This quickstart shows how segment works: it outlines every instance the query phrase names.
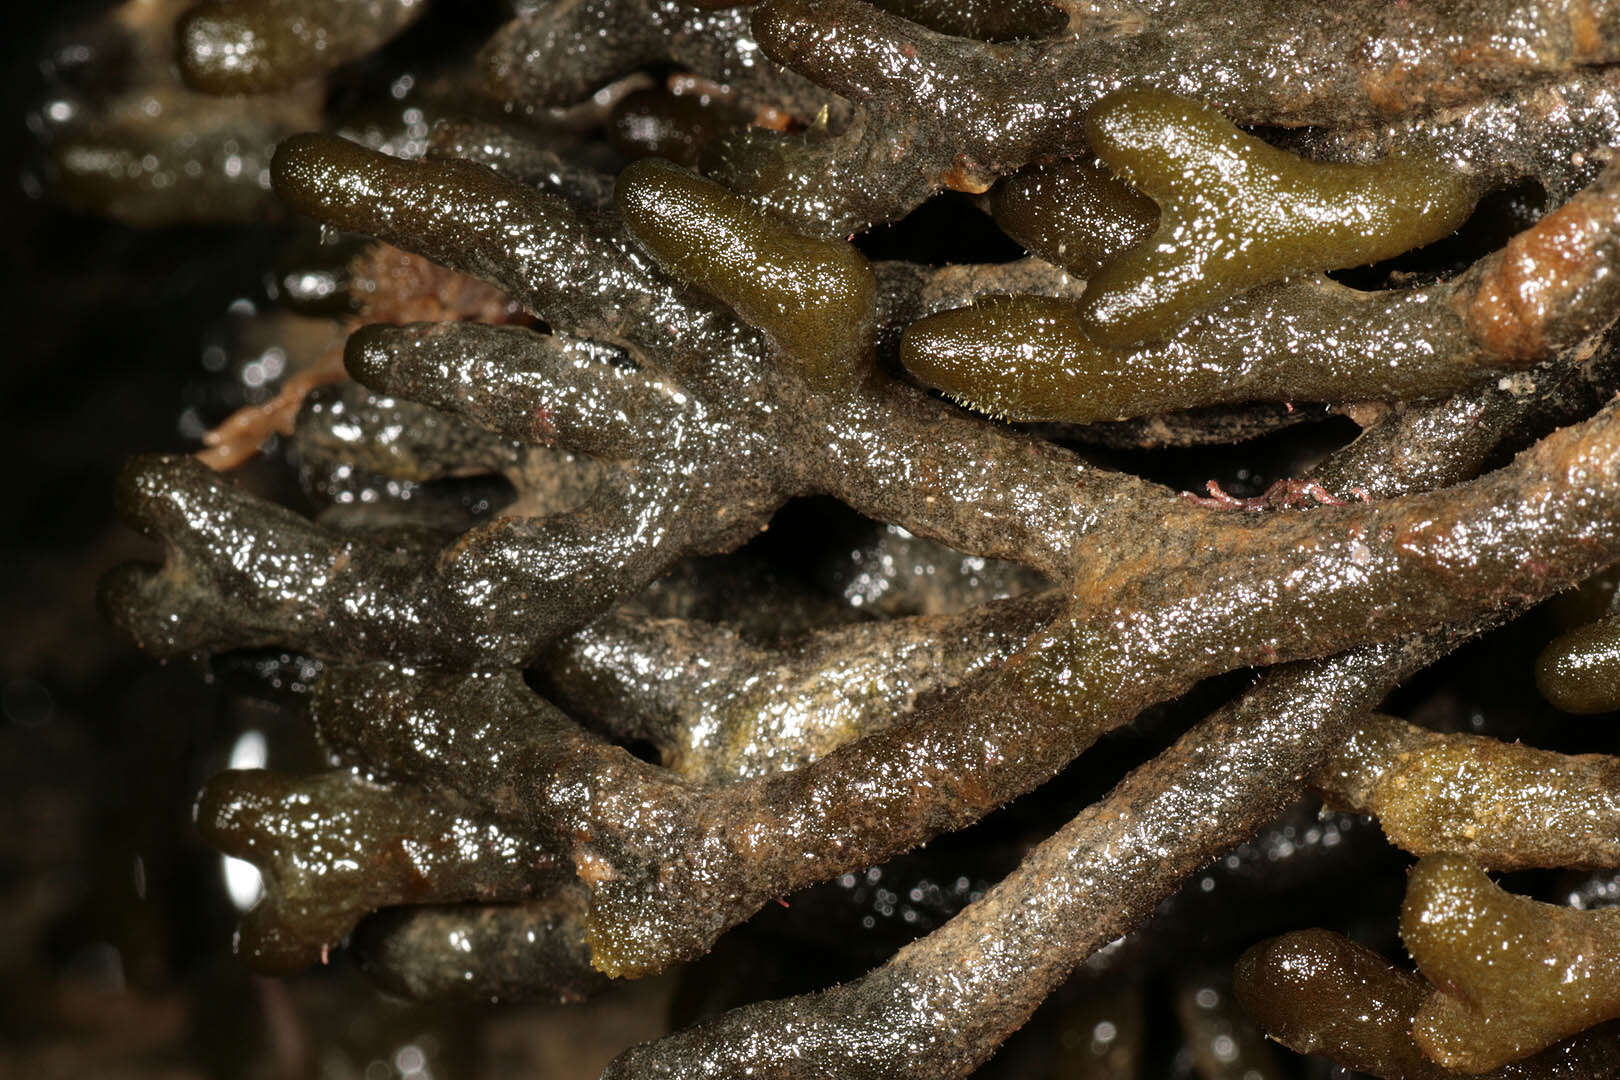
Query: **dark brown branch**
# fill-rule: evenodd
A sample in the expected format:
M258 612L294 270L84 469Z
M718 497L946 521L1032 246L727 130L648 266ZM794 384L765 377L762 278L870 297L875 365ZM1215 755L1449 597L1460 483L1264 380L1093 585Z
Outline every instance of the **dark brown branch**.
M838 236L900 216L943 186L983 192L994 179L1041 157L1082 153L1081 115L1104 94L1125 87L1169 89L1210 102L1240 124L1365 126L1409 113L1477 103L1526 81L1620 58L1616 12L1610 3L1581 4L1575 11L1512 0L1488 0L1421 12L1360 0L1302 24L1298 6L1281 0L1249 8L1239 22L1219 0L1191 0L1158 6L1103 30L1039 42L995 45L942 35L857 0L769 0L754 13L753 28L761 46L772 58L862 105L850 124L838 133L775 146L776 168L754 164L771 156L761 146L739 147L718 173L802 227ZM884 153L885 130L903 124L910 134L901 154ZM833 206L817 190L840 193Z
M1437 640L1365 648L1347 656L1281 670L1234 705L1209 718L1035 850L1011 876L939 931L901 951L887 964L862 978L816 995L751 1005L623 1055L607 1074L614 1078L836 1075L840 1077L933 1080L966 1075L993 1050L1086 955L1143 921L1181 879L1257 830L1298 794L1300 778L1327 751L1360 704L1375 702L1400 679L1446 648Z

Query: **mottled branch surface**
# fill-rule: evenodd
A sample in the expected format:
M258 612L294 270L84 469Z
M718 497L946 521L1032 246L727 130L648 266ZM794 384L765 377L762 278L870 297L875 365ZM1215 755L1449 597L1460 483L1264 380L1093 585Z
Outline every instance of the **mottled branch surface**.
M297 686L333 773L226 772L208 785L197 820L211 843L260 866L266 897L243 921L243 957L265 971L293 971L347 943L380 986L415 999L547 998L564 1002L704 956L724 934L814 922L832 894L875 886L860 975L805 996L806 981L704 990L711 1019L620 1057L611 1077L959 1077L976 1070L1087 958L1093 979L1173 945L1195 888L1227 902L1214 864L1262 829L1280 846L1315 796L1370 817L1357 835L1421 855L1403 930L1426 982L1330 936L1286 937L1248 956L1236 980L1271 1035L1377 1074L1441 1077L1441 1063L1525 1078L1613 1068L1615 1003L1612 912L1568 912L1504 894L1477 869L1620 866L1617 760L1521 745L1413 710L1434 731L1374 713L1413 674L1464 641L1620 560L1620 10L1613 0L1461 0L1456 4L1141 2L524 0L473 56L417 67L453 4L209 0L189 13L131 5L113 18L129 62L81 119L76 95L39 125L57 195L137 221L263 215L270 198L360 259L326 275L328 308L277 278L307 323L347 344L253 397L206 460L232 465L279 431L311 509L300 514L190 456L137 457L117 487L119 512L162 546L162 564L119 568L102 590L108 612L147 650ZM1576 712L1613 706L1613 615L1552 644L1540 668L1546 696ZM1177 1017L1199 1068L1259 1041L1209 977L1176 971ZM906 868L952 857L944 840L1046 784L1085 754L1065 779L979 827L1006 840L987 869L902 889ZM1139 984L1106 1023L1139 1070L1149 1068ZM337 110L380 77L386 124L353 123ZM905 902L912 923L895 936L874 924Z
M1315 783L1334 806L1375 815L1391 840L1419 856L1443 851L1464 854L1493 869L1604 866L1620 863L1620 761L1608 755L1564 755L1480 736L1437 734L1388 717L1371 717L1358 727L1320 770Z
M1256 831L1293 798L1298 777L1325 753L1350 719L1346 706L1378 700L1400 677L1433 655L1434 642L1412 642L1280 671L1234 706L1209 718L1033 852L1016 872L953 921L863 978L813 996L750 1006L625 1055L607 1075L615 1077L752 1076L946 1077L966 1075L994 1049L1080 960L1146 918L1180 879Z
M1160 541L1140 540L1161 573L1146 580L1089 551L1070 608L1001 667L895 729L876 733L796 771L701 793L609 747L590 744L569 724L511 676L439 677L387 669L328 675L321 698L322 732L391 775L480 797L488 745L497 741L525 783L485 808L564 844L592 889L593 957L598 967L614 973L648 972L703 951L724 930L776 895L875 862L964 824L1048 778L1103 733L1203 676L1242 666L1329 654L1363 639L1426 630L1471 611L1480 615L1556 589L1620 555L1613 503L1620 500L1620 438L1614 408L1541 443L1513 466L1454 491L1361 505L1261 517L1201 509L1176 500L1143 528ZM1209 618L1186 617L1192 596Z
M1085 111L1103 96L1122 87L1165 89L1210 102L1238 123L1284 126L1321 125L1358 126L1480 101L1524 82L1617 60L1616 12L1606 3L1541 4L1491 0L1411 12L1369 0L1344 4L1306 19L1294 3L1251 5L1239 21L1217 0L1154 5L1108 28L1045 41L996 45L942 35L857 0L769 0L754 11L753 32L770 57L860 104L863 111L838 133L777 149L783 163L768 172L742 151L718 169L727 181L757 196L791 221L833 235L900 216L944 185L982 192L994 178L1040 158L1080 154ZM900 124L913 134L899 154L883 152L882 133ZM831 178L832 199L816 196L817 177Z

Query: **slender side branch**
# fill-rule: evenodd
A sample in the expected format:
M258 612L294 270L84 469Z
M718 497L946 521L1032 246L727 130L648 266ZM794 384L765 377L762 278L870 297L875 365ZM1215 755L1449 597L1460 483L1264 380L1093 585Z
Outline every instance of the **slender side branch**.
M1489 868L1507 870L1537 867L1620 867L1620 760L1607 755L1565 755L1475 735L1441 735L1390 717L1373 716L1363 721L1316 774L1313 782L1335 807L1375 815L1392 842L1417 855L1448 851L1468 856Z
M1083 958L1143 921L1183 878L1259 829L1299 794L1299 779L1325 753L1354 714L1345 706L1372 703L1444 647L1430 641L1373 646L1342 657L1280 670L1237 703L1213 715L1031 853L1016 872L941 929L902 950L881 969L820 994L748 1006L623 1055L606 1074L616 1080L693 1076L794 1078L821 1075L877 1080L935 1080L969 1074Z
M1534 79L1620 59L1620 17L1608 0L1580 4L1574 9L1517 0L1481 0L1415 12L1368 0L1336 5L1330 17L1303 17L1296 3L1268 0L1235 22L1221 0L1182 0L1072 37L996 45L938 34L859 0L769 0L754 11L753 34L769 56L861 106L850 123L834 133L775 139L745 135L719 165L717 177L758 198L801 227L839 236L901 216L943 186L982 193L996 178L1042 157L1075 156L1083 151L1082 116L1101 97L1120 88L1166 89L1213 104L1238 124L1368 126L1406 114L1474 104ZM897 151L883 133L904 126L910 138Z

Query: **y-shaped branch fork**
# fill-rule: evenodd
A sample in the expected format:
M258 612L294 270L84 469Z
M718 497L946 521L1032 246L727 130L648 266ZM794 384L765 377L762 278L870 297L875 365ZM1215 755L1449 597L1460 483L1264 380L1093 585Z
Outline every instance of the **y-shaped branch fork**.
M1595 419L1545 440L1508 469L1444 492L1294 514L1242 515L1171 502L1132 541L1160 571L1145 578L1099 543L1082 545L1076 590L1065 612L998 670L976 679L898 728L873 734L795 772L710 790L689 785L610 747L588 742L512 675L444 676L386 668L333 672L322 686L317 712L324 738L374 763L389 776L459 791L494 815L517 820L561 846L592 889L592 957L599 968L620 975L646 972L703 952L718 934L776 895L886 858L976 818L1048 778L1103 733L1205 676L1243 666L1316 656L1508 607L1575 581L1620 554L1620 407L1612 406ZM515 780L484 794L488 755L496 745Z

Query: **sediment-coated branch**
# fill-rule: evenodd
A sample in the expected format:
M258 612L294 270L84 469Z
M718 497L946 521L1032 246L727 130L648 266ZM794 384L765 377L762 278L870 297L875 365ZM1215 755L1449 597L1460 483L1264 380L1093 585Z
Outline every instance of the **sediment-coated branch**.
M1346 704L1376 701L1402 676L1436 654L1435 641L1364 648L1346 656L1280 670L1234 705L1210 717L1036 849L1012 875L941 929L903 950L872 974L815 995L751 1005L625 1054L606 1075L619 1078L837 1075L855 1078L963 1077L985 1058L1085 956L1144 920L1181 879L1257 830L1296 796L1299 778L1329 747L1351 717Z
M1073 156L1084 152L1083 115L1101 97L1120 88L1163 89L1207 101L1241 124L1369 126L1403 115L1477 103L1535 78L1565 75L1580 66L1608 63L1620 56L1614 8L1607 4L1551 5L1489 0L1414 13L1366 0L1337 7L1330 16L1303 22L1297 5L1269 2L1235 22L1219 0L1192 0L1153 7L1105 28L1038 42L991 44L942 35L858 0L770 0L755 9L752 31L769 56L861 106L850 123L836 133L775 146L771 170L754 163L768 155L755 146L719 163L718 175L802 227L839 236L901 215L944 186L983 192L996 177L1043 157ZM900 153L883 153L881 131L905 126L910 136ZM822 179L835 198L817 197L814 177Z
M369 912L396 905L485 899L497 895L516 898L550 889L567 875L566 864L497 821L469 814L452 801L407 788L388 788L340 771L296 779L266 770L224 771L213 778L199 800L198 825L204 837L222 852L253 862L263 874L265 894L242 922L236 949L256 970L285 975L309 966L333 947Z

